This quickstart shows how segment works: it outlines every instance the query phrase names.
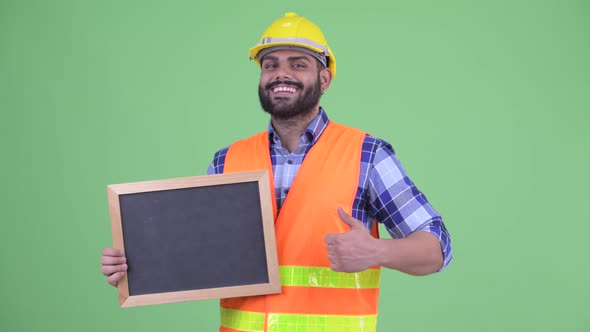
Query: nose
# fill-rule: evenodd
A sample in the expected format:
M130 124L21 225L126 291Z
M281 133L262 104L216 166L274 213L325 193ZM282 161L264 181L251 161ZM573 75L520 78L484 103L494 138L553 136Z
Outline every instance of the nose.
M290 79L291 77L291 71L288 63L283 63L279 64L275 73L275 79L279 80L283 80Z

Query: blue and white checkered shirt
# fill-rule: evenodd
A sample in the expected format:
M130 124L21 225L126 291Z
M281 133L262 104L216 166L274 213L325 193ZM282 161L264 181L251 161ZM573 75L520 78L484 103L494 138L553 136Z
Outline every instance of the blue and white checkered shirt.
M362 221L369 230L375 220L383 224L393 238L403 238L417 231L427 231L439 238L444 258L443 270L452 260L452 253L449 234L445 227L441 217L433 208L422 193L408 177L397 158L391 145L385 141L366 135L362 149L359 185L353 207L352 216ZM319 138L329 122L326 112L322 109L299 138L299 145L291 154L282 146L279 136L269 123L270 153L274 176L276 200L278 210L282 206L293 181L307 153ZM217 152L208 170L208 174L222 174L228 147Z

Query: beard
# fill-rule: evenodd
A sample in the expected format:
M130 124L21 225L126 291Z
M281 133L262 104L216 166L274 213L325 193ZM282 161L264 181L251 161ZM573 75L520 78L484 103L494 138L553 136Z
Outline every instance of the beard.
M317 81L307 88L302 84L298 82L286 81L275 81L268 84L263 88L260 84L259 86L259 97L261 105L264 111L268 113L275 118L285 120L299 117L303 117L313 112L315 107L319 104L321 94L320 77L318 72ZM270 95L271 88L279 84L286 84L296 86L302 93L296 100L289 102L287 98L282 98L280 97L273 100Z

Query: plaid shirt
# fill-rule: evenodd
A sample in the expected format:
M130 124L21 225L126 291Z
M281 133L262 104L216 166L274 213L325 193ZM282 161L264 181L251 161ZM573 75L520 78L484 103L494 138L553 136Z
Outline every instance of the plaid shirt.
M417 231L427 231L439 238L444 258L443 270L452 260L452 253L449 234L445 227L441 217L433 208L425 197L408 177L397 158L391 145L384 141L367 135L364 140L362 148L359 184L352 210L352 217L362 221L367 229L371 229L374 220L382 223L393 238L403 238ZM293 181L307 153L319 138L329 122L326 112L322 109L299 138L299 146L291 154L282 145L279 137L270 123L268 128L270 147L270 153L274 176L275 194L278 210L282 206ZM217 152L208 170L208 174L219 174L223 173L225 159L229 146Z

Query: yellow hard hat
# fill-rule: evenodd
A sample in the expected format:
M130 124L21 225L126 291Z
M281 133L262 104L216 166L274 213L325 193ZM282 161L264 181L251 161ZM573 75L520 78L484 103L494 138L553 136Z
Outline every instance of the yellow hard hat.
M298 14L289 12L282 17L274 21L267 29L262 36L260 42L249 50L250 59L253 60L260 65L259 58L260 52L270 48L289 47L299 47L304 49L313 51L313 56L317 58L321 63L324 58L323 64L330 68L333 77L335 77L336 71L336 59L325 38L318 26L304 17L296 15Z

